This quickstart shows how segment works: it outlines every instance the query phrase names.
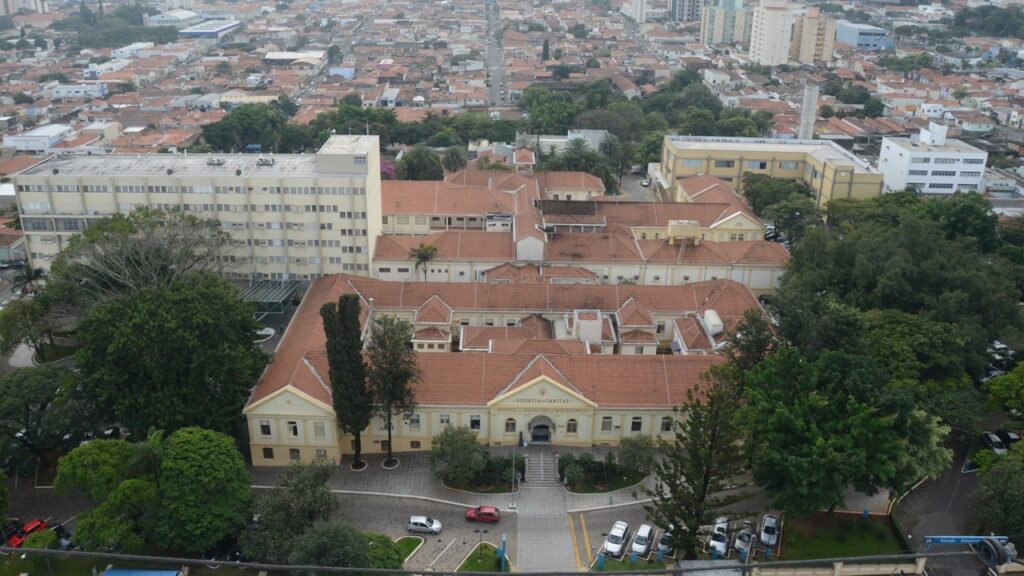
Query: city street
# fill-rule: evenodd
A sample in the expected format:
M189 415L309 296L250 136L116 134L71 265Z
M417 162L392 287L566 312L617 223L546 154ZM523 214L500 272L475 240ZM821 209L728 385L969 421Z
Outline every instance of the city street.
M498 13L499 9L497 3L490 0L487 4L487 20L488 24L487 37L486 60L490 78L488 92L491 105L503 105L505 101L505 96L501 91L504 81L501 41L498 35Z

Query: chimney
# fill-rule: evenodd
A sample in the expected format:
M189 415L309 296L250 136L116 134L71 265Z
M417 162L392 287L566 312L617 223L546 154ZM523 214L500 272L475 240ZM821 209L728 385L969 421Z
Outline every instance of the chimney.
M798 138L805 140L813 139L814 133L814 126L817 119L817 103L819 91L818 85L813 83L809 83L805 81L803 98L802 103Z

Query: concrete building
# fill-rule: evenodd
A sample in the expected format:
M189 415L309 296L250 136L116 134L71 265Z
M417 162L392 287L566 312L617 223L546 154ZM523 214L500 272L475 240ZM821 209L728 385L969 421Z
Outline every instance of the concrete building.
M755 297L740 284L724 280L681 286L603 286L543 284L472 284L387 282L339 274L315 281L308 291L264 375L243 410L248 423L252 458L255 466L277 466L320 458L336 461L352 450L351 438L339 434L332 403L319 307L348 293L360 296L364 334L379 315L393 315L413 323L420 377L413 386L418 406L409 416L393 419L393 449L398 452L430 449L433 436L448 426L465 426L475 432L483 445L510 445L523 441L581 446L616 445L625 437L643 434L671 440L674 408L699 384L709 367L722 363L721 343L748 309L761 309ZM377 453L388 449L385 422L376 416L361 436L364 452Z
M332 136L315 155L179 155L159 154L52 157L13 178L32 266L46 269L75 233L82 232L91 220L144 207L183 210L198 216L217 219L232 238L232 249L228 252L229 270L234 277L303 280L341 272L368 273L381 222L379 143L377 136Z
M175 9L153 15L144 14L143 19L144 26L149 27L172 26L179 29L185 28L199 23L203 21L203 17L199 14L190 10L178 9Z
M670 0L670 16L673 20L683 22L694 22L700 20L705 5L711 3L704 0Z
M236 21L230 21L212 20L199 23L179 30L179 36L183 38L193 38L201 40L205 44L213 45L230 36L243 27L242 22Z
M46 0L0 0L0 16L13 16L17 14L19 10L23 9L42 14L49 13L49 6Z
M658 186L666 190L679 202L684 196L678 185L678 178L702 175L716 176L737 189L742 190L742 176L748 172L801 181L813 189L819 205L824 207L833 198L865 199L878 196L882 190L882 175L868 163L831 141L814 140L677 136L665 136L661 161L654 173Z
M950 194L958 190L984 192L984 178L987 153L957 139L947 138L947 126L931 122L928 129L922 129L915 138L884 138L881 147L878 166L884 177L885 191L890 192L900 191L910 188L916 189L920 194L935 195Z
M12 148L18 151L40 154L46 153L55 145L72 132L70 126L61 124L49 124L38 127L26 132L5 134L3 138L4 146Z
M111 57L117 59L130 59L136 57L141 50L146 50L154 48L155 44L152 42L136 42L111 51Z
M750 60L758 64L772 66L788 63L794 18L793 14L787 9L785 0L761 0L761 4L753 10L749 56Z
M52 98L103 98L108 92L106 83L96 83L94 84L60 84L49 89L50 94Z
M789 60L811 65L821 62L827 62L832 59L836 32L836 21L821 14L819 8L812 6L807 8L807 13L794 19L789 54Z
M736 43L748 46L750 42L753 12L742 7L742 2L735 0L721 0L716 6L704 6L701 16L701 43L708 45L727 43Z
M889 38L887 29L867 24L850 22L846 20L839 20L836 25L836 41L861 50L883 50L895 47L895 43Z

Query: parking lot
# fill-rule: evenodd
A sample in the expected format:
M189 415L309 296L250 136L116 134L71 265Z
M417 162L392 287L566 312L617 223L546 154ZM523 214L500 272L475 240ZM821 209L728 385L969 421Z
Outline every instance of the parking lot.
M508 555L514 566L516 562L517 515L503 510L500 522L496 524L481 524L468 522L463 518L466 508L416 499L340 494L338 498L340 505L334 519L351 525L359 530L383 533L395 539L408 535L405 528L410 515L425 515L439 520L444 526L440 535L420 534L426 540L407 562L406 568L416 570L453 571L482 539L496 545L500 545L502 535L506 535ZM477 533L473 530L488 530L487 534Z

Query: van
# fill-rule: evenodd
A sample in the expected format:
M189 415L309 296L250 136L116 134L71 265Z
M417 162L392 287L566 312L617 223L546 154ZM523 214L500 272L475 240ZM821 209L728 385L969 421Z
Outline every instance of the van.
M650 553L653 542L653 530L651 526L643 523L638 529L634 537L632 545L632 552L641 557L645 557Z

